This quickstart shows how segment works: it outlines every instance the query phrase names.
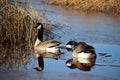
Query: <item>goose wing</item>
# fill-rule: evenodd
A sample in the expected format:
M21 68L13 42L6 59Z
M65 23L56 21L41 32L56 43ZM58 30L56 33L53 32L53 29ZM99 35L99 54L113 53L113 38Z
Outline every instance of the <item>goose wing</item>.
M40 46L47 47L45 48L50 47L58 46L62 43L61 42L53 40L47 40L49 41L44 41L40 43Z
M79 42L75 47L74 51L75 53L79 53L85 50L83 49L86 49L87 45L85 42L84 42Z

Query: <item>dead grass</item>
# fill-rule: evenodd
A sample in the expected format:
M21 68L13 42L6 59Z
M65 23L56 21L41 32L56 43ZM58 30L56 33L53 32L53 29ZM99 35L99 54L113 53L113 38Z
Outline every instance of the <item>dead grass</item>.
M31 6L24 7L19 6L19 3L17 3L17 0L14 0L14 3L11 3L10 0L0 0L0 67L9 68L15 68L16 66L18 69L21 65L25 66L29 61L33 55L34 53L33 48L34 42L36 38L37 32L33 27L36 23L37 22L42 22L42 20L44 17L45 16L40 16L35 9L30 7Z
M97 11L111 13L116 14L120 14L120 0L50 0L51 5L52 4L61 5L74 8L76 9L80 9L86 11Z
M40 20L37 13L34 9L29 7L30 8L22 8L16 5L11 5L7 2L5 3L1 3L5 6L1 7L0 12L0 21L1 19L0 26L0 33L1 31L0 38L0 43L9 43L13 46L17 44L17 43L26 42L30 42L35 40L32 40L36 38L35 37L31 35L36 33L35 32L33 29L33 27L37 21L41 21Z

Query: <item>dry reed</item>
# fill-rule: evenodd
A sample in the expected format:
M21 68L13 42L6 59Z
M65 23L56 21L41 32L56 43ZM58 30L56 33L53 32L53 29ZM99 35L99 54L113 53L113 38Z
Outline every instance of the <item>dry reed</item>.
M97 11L111 13L116 14L120 14L120 0L50 0L50 3L53 4L61 5L70 7L70 6L74 8L79 9L86 11Z
M20 68L20 66L24 66L28 63L32 56L34 52L33 49L34 42L36 38L36 35L37 31L33 29L33 25L34 26L36 22L38 22L42 21L42 18L40 18L45 16L42 16L38 15L37 11L29 6L26 7L20 6L17 0L12 0L15 3L11 3L11 0L5 0L0 0L0 67L9 68L16 68L14 67Z

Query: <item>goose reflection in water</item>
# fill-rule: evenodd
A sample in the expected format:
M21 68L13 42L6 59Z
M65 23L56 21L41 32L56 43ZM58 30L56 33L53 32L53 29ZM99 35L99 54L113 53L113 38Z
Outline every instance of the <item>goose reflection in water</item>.
M66 61L66 66L72 69L78 68L79 69L85 71L90 71L91 69L95 64L96 59L96 55L95 48L93 46L86 44L88 43L82 42L70 41L66 44L66 48L68 51L72 51L72 55L73 59L70 59Z
M78 68L79 70L86 71L90 71L95 64L96 58L97 57L91 58L75 58L75 57L72 59L68 59L66 62L66 66L71 69L75 69Z
M37 57L38 61L38 63L39 67L33 68L36 69L37 71L41 71L44 70L44 58L51 58L57 60L60 58L60 54L55 54L47 52L46 53L42 53L40 54L42 55ZM62 54L62 53L61 52L61 54Z

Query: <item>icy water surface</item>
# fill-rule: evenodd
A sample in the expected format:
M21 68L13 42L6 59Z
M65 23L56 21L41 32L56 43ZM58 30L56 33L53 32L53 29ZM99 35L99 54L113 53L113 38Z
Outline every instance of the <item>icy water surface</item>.
M34 2L33 0L33 4L32 6L36 8L39 12L40 11L44 12L48 20L49 20L54 23L58 23L62 25L63 28L62 31L58 34L62 36L61 40L64 42L65 42L71 39L79 41L84 41L90 43L99 43L103 44L103 43L107 44L111 44L120 45L120 16L115 16L102 13L87 13L75 10L70 9L68 8L57 6L51 6L47 4L43 4L42 2L38 1ZM57 32L56 30L55 33Z
M120 76L119 78L120 74L119 75L120 70L120 56L119 52L120 46L115 45L111 45L97 44L92 44L95 48L96 50L97 58L94 66L92 67L90 71L85 71L77 68L73 69L68 68L66 65L66 61L72 58L71 53L72 52L68 52L68 51L64 49L60 50L66 54L62 54L60 58L60 59L57 60L49 58L44 58L44 65L45 63L44 71L47 72L56 72L71 73L85 73L97 75L105 77L114 78L112 79L117 79L119 80ZM33 62L35 63L34 67L38 66L37 61ZM100 55L101 53L105 53L107 55Z
M44 59L45 63L45 70L43 71L52 72L64 72L77 73L81 72L84 73L88 73L102 76L118 79L120 78L120 53L120 17L118 16L114 16L101 13L91 13L89 14L87 13L74 10L58 6L50 6L46 4L41 4L41 2L37 1L39 2L33 2L33 6L39 11L42 11L46 13L46 17L52 22L58 24L58 27L61 26L63 27L60 29L56 27L56 28L51 29L51 30L55 35L55 38L53 39L58 40L64 43L63 45L65 45L69 40L84 41L93 46L96 50L97 57L95 65L90 71L85 72L79 69L71 69L67 67L66 66L65 64L67 60L72 58L71 53L72 52L68 52L64 49L61 50L66 54L60 56L62 56L61 58L57 60L47 58L49 59ZM56 35L58 35L61 37L57 37ZM103 54L105 55L100 55ZM37 64L36 65L37 67Z
M90 13L90 14L83 12L70 9L58 6L52 6L46 4L46 3L39 1L41 0L35 0L37 1L29 0L33 2L31 2L31 6L32 6L38 11L40 11L45 12L46 18L53 23L57 24L57 26L50 29L54 35L54 39L57 40L61 41L63 43L62 47L63 46L70 40L83 41L91 45L95 48L97 56L95 64L91 69L90 71L84 71L77 68L73 69L68 68L65 63L66 63L67 60L72 58L71 53L73 52L69 52L65 49L61 49L61 51L65 54L62 54L58 60L47 58L44 59L45 65L44 71L47 72L54 72L73 73L84 73L93 74L97 75L111 78L120 80L119 79L120 77L120 36L120 17L118 16L114 16L101 13ZM33 70L34 67L38 66L37 61L38 60L33 60L33 61L28 63L27 67L29 68L27 69Z

